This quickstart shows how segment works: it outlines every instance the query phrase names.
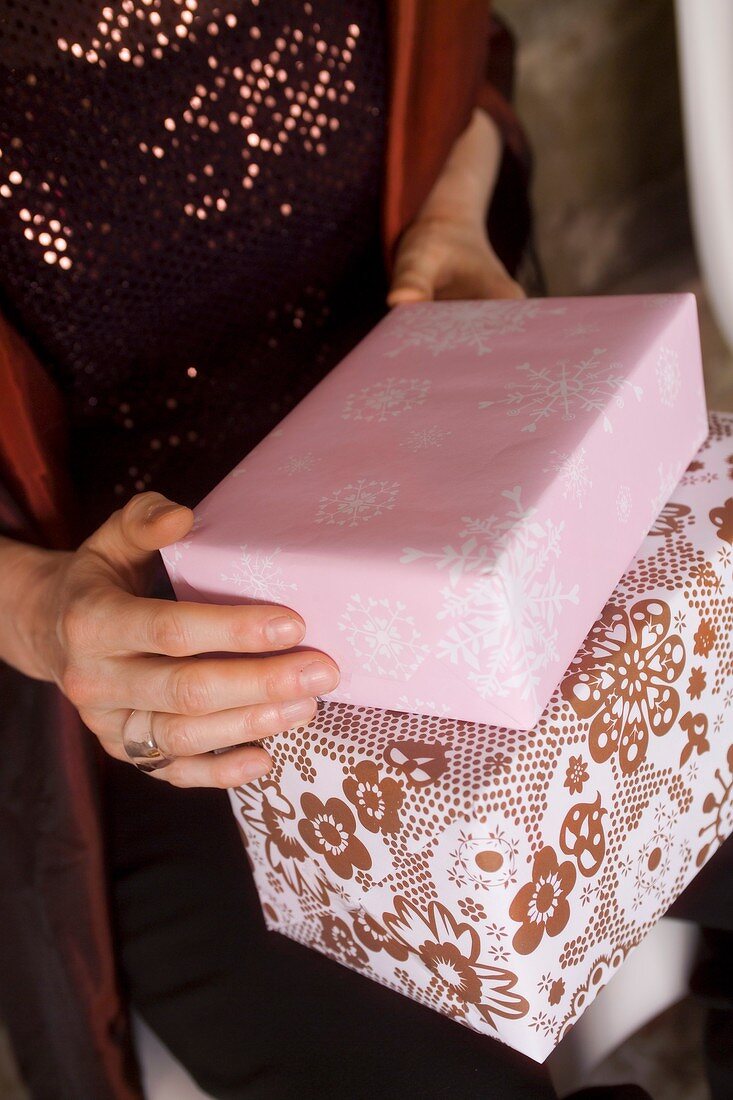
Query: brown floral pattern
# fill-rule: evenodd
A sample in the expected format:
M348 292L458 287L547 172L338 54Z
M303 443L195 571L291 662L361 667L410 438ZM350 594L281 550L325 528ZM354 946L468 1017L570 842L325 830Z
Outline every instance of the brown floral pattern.
M699 656L708 657L715 643L717 636L717 631L714 625L706 618L701 618L699 626L694 636L694 653Z
M669 605L659 598L636 602L629 610L608 604L561 685L562 696L570 702L579 718L590 719L589 746L594 761L604 762L617 753L622 772L630 775L646 758L649 735L663 736L672 728L679 712L679 696L674 684L679 678L686 662L682 637L670 632L671 616Z
M556 1005L560 1003L565 992L565 984L563 978L558 978L551 985L548 996L548 1001L550 1005Z
M406 947L392 937L378 921L363 909L359 909L352 913L354 933L364 946L373 952L384 951L394 959L400 961L406 960L408 956L408 951Z
M696 699L700 698L706 686L706 675L701 666L691 668L688 680L687 695L692 699Z
M581 756L570 756L563 785L569 790L570 794L577 794L582 793L584 784L588 781L589 777L587 766Z
M570 914L570 907L567 899L577 879L574 865L569 861L559 864L554 849L547 845L535 857L531 881L521 887L511 904L509 914L512 919L520 923L520 928L514 933L513 946L518 953L525 955L535 951L545 934L552 936L558 936L567 924Z
M691 712L687 712L680 720L680 727L686 732L688 740L682 750L680 757L680 767L684 766L694 751L700 756L711 749L707 738L708 726L707 716L703 713L695 715Z
M386 777L380 779L379 770L376 764L371 761L362 761L354 768L354 776L349 776L343 783L344 794L355 807L361 824L371 832L389 834L397 832L401 825L399 811L404 799L404 792L401 784L392 778Z
M475 930L455 919L446 907L433 901L425 914L404 898L398 897L395 902L395 913L384 913L384 921L392 934L421 959L448 1000L474 1005L486 1022L494 1027L494 1016L516 1019L525 1015L529 1008L527 1000L514 991L516 976L509 971L479 960L480 940Z
M367 849L355 835L356 822L349 808L340 799L332 798L323 803L315 794L307 793L301 796L301 808L306 819L299 822L299 831L302 838L313 851L324 858L333 872L345 879L351 879L355 867L367 871L373 863Z
M320 918L324 945L329 949L346 965L359 969L365 967L369 961L368 955L355 940L347 924L341 919L331 914L322 914Z

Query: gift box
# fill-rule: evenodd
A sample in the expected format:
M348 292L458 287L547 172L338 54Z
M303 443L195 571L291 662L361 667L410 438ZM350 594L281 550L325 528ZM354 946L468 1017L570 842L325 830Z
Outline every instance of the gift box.
M690 295L496 302L445 302L405 305L393 311L197 508L197 530L163 555L177 592L183 598L224 602L263 600L294 606L307 621L306 643L332 654L343 674L334 700L530 729L539 719L560 677L707 431L694 297Z
M571 663L537 725L529 732L454 720L428 699L422 705L433 717L334 702L325 703L311 726L272 738L273 771L263 780L230 792L269 927L534 1058L545 1058L645 934L733 829L733 415L711 413L709 434ZM600 543L616 530L613 515L597 534Z

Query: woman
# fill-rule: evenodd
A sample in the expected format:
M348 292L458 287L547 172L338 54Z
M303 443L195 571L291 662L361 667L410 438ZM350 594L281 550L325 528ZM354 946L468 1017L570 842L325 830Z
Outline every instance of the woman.
M336 686L339 671L325 654L292 652L305 630L298 614L271 607L208 608L149 597L156 549L187 534L190 509L375 322L385 305L437 297L502 297L522 294L512 277L526 237L526 151L506 99L505 36L492 24L490 82L482 83L489 26L484 2L307 3L123 0L98 9L88 1L50 7L41 0L14 0L1 30L5 80L0 243L5 316L1 335L4 540L0 546L5 764L1 807L13 836L0 869L4 926L2 1004L25 1074L37 1097L138 1097L123 1002L130 1000L212 1096L554 1096L541 1068L264 930L223 788L253 780L270 766L266 750L247 743L309 720L317 697ZM152 732L163 764L149 776L133 768L122 739ZM194 656L226 651L236 659L206 658L206 677Z

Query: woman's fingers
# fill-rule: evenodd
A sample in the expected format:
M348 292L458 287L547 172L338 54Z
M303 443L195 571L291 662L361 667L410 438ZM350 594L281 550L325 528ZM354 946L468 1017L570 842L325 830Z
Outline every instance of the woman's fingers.
M149 774L153 778L167 782L180 787L211 787L224 789L238 786L251 782L267 773L272 763L268 753L259 746L232 749L219 755L198 756L174 760L170 765Z
M126 708L197 716L259 703L277 703L324 694L334 689L339 681L339 671L331 659L318 651L304 650L269 657L184 659L176 660L156 656L113 659L94 665L92 671L74 667L67 669L62 686L66 695L79 710Z
M150 726L157 745L166 756L175 757L193 756L272 736L288 729L306 725L314 718L317 710L316 698L305 698L278 704L263 704L223 711L197 717L156 712L151 715Z
M288 608L275 605L211 605L156 599L148 599L117 592L114 597L114 606L108 606L103 617L105 635L100 641L108 653L149 653L178 657L217 652L246 653L263 653L295 646L304 639L305 625L301 617Z

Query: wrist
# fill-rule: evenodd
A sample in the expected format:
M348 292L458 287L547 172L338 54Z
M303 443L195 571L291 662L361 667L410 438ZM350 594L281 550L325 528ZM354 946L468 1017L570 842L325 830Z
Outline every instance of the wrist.
M6 627L0 637L0 657L27 675L37 679L52 680L49 639L52 633L53 589L57 573L69 554L2 540L2 602Z

